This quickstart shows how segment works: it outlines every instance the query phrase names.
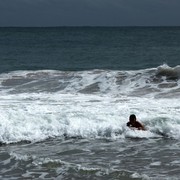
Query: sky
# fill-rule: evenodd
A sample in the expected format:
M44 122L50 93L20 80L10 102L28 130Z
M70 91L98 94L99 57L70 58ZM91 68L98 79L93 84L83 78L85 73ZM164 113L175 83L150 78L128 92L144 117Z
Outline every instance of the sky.
M34 26L32 27L41 26L39 27L46 26L180 26L180 0L0 0L0 27L9 26Z

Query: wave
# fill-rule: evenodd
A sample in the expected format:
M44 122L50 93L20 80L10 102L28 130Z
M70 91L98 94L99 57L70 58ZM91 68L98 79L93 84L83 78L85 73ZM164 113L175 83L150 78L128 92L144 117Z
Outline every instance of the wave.
M180 110L179 99L179 66L172 68L166 65L155 68L133 71L94 70L88 71L68 72L44 70L36 71L20 71L12 72L0 75L0 84L1 82L0 93L1 97L0 102L0 142L4 144L22 142L33 142L42 141L48 138L60 137L63 138L109 138L113 139L130 137L147 138L153 138L166 137L179 139L180 135L180 120L179 116ZM147 132L137 131L130 131L126 126L127 119L131 113L136 114L139 120L144 123L148 130Z
M6 144L20 142L36 142L46 140L44 139L59 137L66 140L68 138L86 138L90 139L99 138L106 138L114 140L118 138L125 138L129 137L134 138L152 138L167 137L177 139L180 137L180 120L179 116L180 110L178 99L170 100L161 99L157 100L145 98L129 98L124 99L120 98L115 98L103 96L102 97L93 95L70 95L66 94L57 96L58 95L52 95L41 94L34 96L25 95L21 96L13 95L5 97L0 102L0 141ZM126 125L130 113L135 113L140 121L144 124L148 131L131 131Z
M101 70L77 71L57 71L51 70L29 71L18 71L12 72L5 74L0 74L1 92L7 92L11 94L28 93L37 93L41 92L54 93L67 93L98 94L106 94L118 96L126 95L127 96L149 96L157 98L179 97L180 93L180 85L179 81L180 75L180 65L173 68L167 65L163 65L156 68L147 69L134 71L123 71Z

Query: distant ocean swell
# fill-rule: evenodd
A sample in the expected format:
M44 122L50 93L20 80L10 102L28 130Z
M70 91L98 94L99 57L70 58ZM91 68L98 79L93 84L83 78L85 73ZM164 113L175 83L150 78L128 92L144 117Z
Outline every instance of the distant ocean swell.
M64 138L73 137L100 138L98 137L115 138L124 138L129 137L150 138L165 137L178 139L180 136L180 117L179 119L180 107L179 101L180 93L180 66L170 67L165 64L156 68L136 70L136 71L93 70L83 71L58 71L50 70L28 71L16 71L0 74L0 81L1 85L0 90L1 97L0 102L0 143L14 143L24 141L36 142L44 140L51 137L59 137ZM144 132L130 131L126 126L129 114L135 113L138 117L145 125L150 131Z

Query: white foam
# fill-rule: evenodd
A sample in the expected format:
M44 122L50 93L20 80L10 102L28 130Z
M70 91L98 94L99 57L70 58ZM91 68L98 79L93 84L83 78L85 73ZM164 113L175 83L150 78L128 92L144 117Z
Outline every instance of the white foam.
M151 178L145 174L140 174L136 172L137 173L133 173L131 176L131 177L137 179L135 178L140 178L144 180L150 180Z
M155 161L157 162L150 163L150 166L160 166L161 164L161 162L159 161Z
M4 143L9 143L22 141L26 140L31 141L40 141L50 137L62 136L65 134L69 136L80 136L88 138L108 137L113 138L123 138L130 137L147 138L158 137L163 135L177 139L180 137L180 117L179 119L180 110L179 97L171 98L163 97L156 99L155 95L160 92L155 91L141 96L138 91L143 92L142 88L147 86L154 87L159 85L147 82L148 79L158 68L153 69L123 72L117 71L107 71L99 70L76 72L46 71L18 71L0 75L1 82L0 117L0 141ZM136 114L139 121L145 124L148 131L144 132L140 131L131 131L127 130L126 124L131 113ZM94 91L86 90L94 83ZM33 83L25 80L24 79L28 78L33 79ZM66 84L61 89L58 84L62 84L62 82ZM17 78L24 80L16 82L12 81ZM168 88L163 88L162 91L165 92ZM23 84L29 83L27 87ZM58 88L54 92L53 88Z
M100 70L79 71L75 72L57 71L52 70L30 71L19 71L11 72L7 74L0 74L0 82L2 90L1 92L26 93L49 92L73 93L72 94L81 92L86 94L107 94L111 96L120 96L124 95L129 96L157 97L175 97L180 96L179 92L180 84L179 80L180 76L180 70L179 66L172 68L166 65L163 65L156 68L132 71L122 71Z
M29 154L26 154L24 155L13 152L11 152L10 155L12 157L16 159L16 160L20 160L27 161L36 159L36 156L33 155L33 156Z
M40 93L38 94L24 94L3 96L3 99L0 100L0 141L6 143L17 142L25 140L34 141L40 141L50 137L61 136L65 134L69 136L80 136L88 138L94 138L99 136L112 137L117 134L120 134L119 138L128 137L150 138L158 135L154 133L158 130L168 135L168 136L179 139L180 135L180 120L179 116L180 110L180 106L178 103L178 99L159 99L157 100L145 98L139 98L135 97L131 98L119 98L104 96L93 95L75 94L76 95L68 94L50 94ZM127 130L126 125L128 118L131 113L135 113L140 121L145 124L149 131L133 131Z

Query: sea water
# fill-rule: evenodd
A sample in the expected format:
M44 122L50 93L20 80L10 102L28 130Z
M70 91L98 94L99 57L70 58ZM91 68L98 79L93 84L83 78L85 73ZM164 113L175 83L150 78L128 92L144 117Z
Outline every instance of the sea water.
M179 149L180 145L180 105L179 101L180 95L180 28L176 27L124 27L120 28L96 27L59 27L55 28L0 28L0 73L0 140L1 144L0 159L0 179L111 179L169 179L179 179L180 157ZM126 125L130 114L136 114L138 120L144 124L147 131L130 130Z

